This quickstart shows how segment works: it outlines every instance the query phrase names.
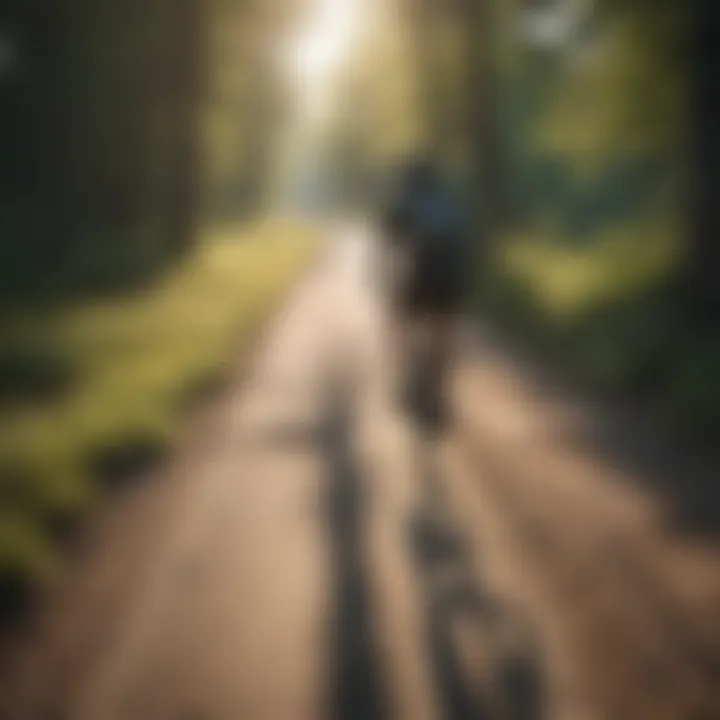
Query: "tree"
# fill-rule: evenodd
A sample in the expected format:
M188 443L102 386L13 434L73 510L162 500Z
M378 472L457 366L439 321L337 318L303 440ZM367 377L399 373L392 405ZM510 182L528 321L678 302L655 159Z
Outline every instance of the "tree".
M716 331L720 322L720 241L717 234L720 229L720 211L717 194L720 187L720 138L717 131L720 126L720 5L712 0L696 0L692 48L693 89L692 98L692 182L690 212L692 220L692 242L688 277L696 320Z

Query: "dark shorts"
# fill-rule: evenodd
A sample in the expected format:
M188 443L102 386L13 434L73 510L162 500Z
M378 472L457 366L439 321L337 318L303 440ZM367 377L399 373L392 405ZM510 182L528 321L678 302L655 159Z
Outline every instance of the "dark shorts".
M416 258L412 269L402 286L398 288L397 299L399 313L410 315L430 314L455 315L460 313L465 295L468 264L462 253L452 248L425 258Z

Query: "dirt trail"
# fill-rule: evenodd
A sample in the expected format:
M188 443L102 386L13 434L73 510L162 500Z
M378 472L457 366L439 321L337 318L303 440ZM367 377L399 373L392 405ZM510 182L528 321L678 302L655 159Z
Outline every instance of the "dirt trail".
M300 287L268 333L250 367L206 417L197 419L165 473L129 490L96 520L64 583L46 601L34 628L18 637L0 674L0 718L11 720L192 720L444 719L648 720L720 717L720 561L716 541L671 529L666 518L682 504L672 485L690 472L681 462L673 482L669 460L661 473L647 470L660 449L634 464L642 443L623 432L626 454L587 441L600 438L599 409L544 382L533 366L492 339L472 331L456 380L458 430L430 453L392 408L390 367L379 299L370 275L372 245L359 230L346 231ZM605 427L618 429L622 420L611 413Z

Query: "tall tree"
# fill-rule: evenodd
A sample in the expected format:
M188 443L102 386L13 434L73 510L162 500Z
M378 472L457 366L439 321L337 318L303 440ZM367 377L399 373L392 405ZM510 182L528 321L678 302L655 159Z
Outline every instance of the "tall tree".
M696 318L716 331L720 322L720 240L717 235L720 230L720 207L718 203L718 191L720 187L720 86L720 4L714 0L696 0L693 36L693 92L692 111L693 177L690 208L692 227L691 261L689 279Z

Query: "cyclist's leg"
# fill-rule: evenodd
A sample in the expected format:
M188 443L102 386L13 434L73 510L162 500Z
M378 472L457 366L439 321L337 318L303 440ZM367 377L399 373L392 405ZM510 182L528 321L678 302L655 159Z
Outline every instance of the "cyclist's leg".
M428 390L431 395L431 400L437 405L436 409L439 415L443 417L447 414L447 384L450 370L456 354L457 323L454 314L443 312L436 312L426 316L425 320L427 336L428 360L428 379L432 386Z
M438 415L444 421L448 419L449 409L449 394L448 381L451 370L457 356L460 327L460 320L466 288L466 278L467 266L465 259L455 243L449 243L447 255L438 262L439 271L436 279L432 317L430 321L433 335L431 344L436 386L436 398L438 402Z
M387 335L392 364L397 367L404 362L410 347L410 338L411 316L401 294L396 291L389 300L387 316Z
M435 374L440 380L444 380L455 353L455 324L452 316L445 314L434 314L427 319L429 336L430 360L433 365Z

